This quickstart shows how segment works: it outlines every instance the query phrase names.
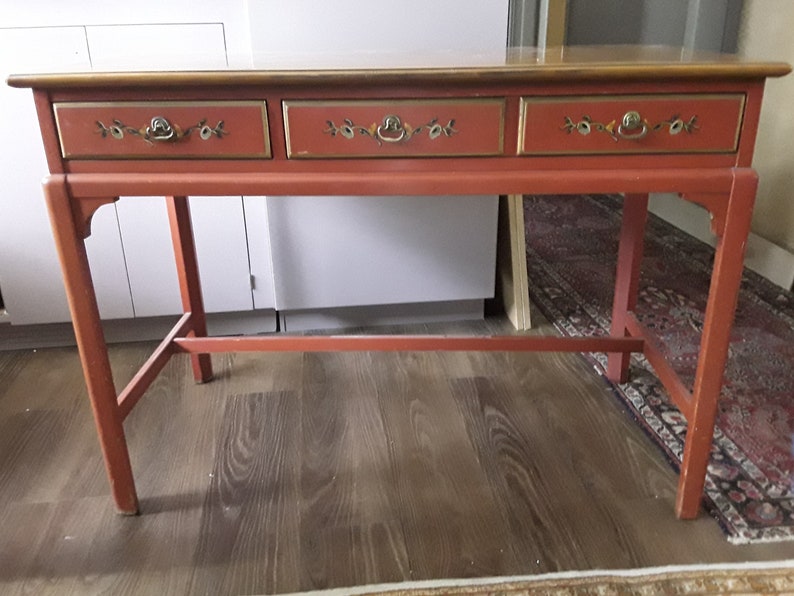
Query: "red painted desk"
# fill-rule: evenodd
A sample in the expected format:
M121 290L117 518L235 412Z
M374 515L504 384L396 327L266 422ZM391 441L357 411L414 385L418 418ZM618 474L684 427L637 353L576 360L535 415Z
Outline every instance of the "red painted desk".
M210 353L226 351L321 350L526 350L601 351L609 353L608 377L616 381L626 377L629 353L643 351L689 423L675 511L680 518L694 518L699 510L757 181L751 163L765 78L789 73L788 64L743 62L732 57L668 50L623 47L512 51L498 57L445 57L446 64L432 65L439 57L425 57L417 67L371 65L221 72L83 73L10 77L9 84L33 89L50 172L44 186L86 380L115 503L122 513L138 513L138 504L122 422L172 355L190 353L196 380L211 380ZM187 195L573 194L621 192L625 197L610 338L373 336L207 338ZM125 389L116 394L84 245L94 210L122 195L163 195L167 201L185 314ZM719 237L694 387L682 384L657 345L634 316L648 192L673 192L710 210L713 230Z

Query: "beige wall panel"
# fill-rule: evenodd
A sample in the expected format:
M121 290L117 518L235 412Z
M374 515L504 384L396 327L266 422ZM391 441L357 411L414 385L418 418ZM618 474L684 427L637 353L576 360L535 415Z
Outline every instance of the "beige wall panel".
M794 95L794 76L790 75L784 78L768 80L762 111L754 164L760 175L760 185L752 231L764 238L794 253L794 149L794 111L791 106ZM759 59L770 59L794 62L794 3L790 0L746 0L739 42L739 53Z

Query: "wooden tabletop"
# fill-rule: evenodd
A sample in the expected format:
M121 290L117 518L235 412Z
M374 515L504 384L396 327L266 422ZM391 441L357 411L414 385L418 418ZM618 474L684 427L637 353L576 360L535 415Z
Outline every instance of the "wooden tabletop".
M694 78L759 78L783 76L791 72L791 66L783 62L756 61L732 55L660 46L627 46L567 46L544 49L530 48L511 48L501 52L465 54L457 52L440 52L428 54L376 53L294 55L289 58L261 55L252 57L250 68L242 70L196 70L136 72L76 72L9 76L8 82L10 86L39 88L159 86L170 87L224 85L303 84L314 81L319 84L357 82L386 83L392 82L432 84L483 82L514 83L540 81Z

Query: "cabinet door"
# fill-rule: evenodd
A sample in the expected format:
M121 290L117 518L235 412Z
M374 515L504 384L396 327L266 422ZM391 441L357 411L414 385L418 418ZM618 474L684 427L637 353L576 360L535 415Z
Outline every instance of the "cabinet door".
M92 25L86 27L86 36L91 54L92 65L95 70L168 70L197 68L206 69L223 69L227 67L227 63L223 23L168 23L163 24L111 25Z
M277 308L281 310L320 309L353 306L472 300L492 295L494 287L497 197L268 197L268 204ZM503 51L507 28L508 0L435 0L399 0L388 3L388 26L360 27L361 22L381 23L385 3L350 0L273 2L265 0L248 1L253 56L278 64L296 64L304 56L321 57L329 53L414 52L448 55L452 61L460 53Z
M243 198L246 229L254 309L275 309L275 296L269 227L268 221L267 200L265 196L248 196Z
M89 26L86 31L94 69L165 69L202 67L222 69L226 67L223 26L218 23L184 24ZM205 307L208 312L250 311L254 308L252 294L244 211L241 197L191 197L190 202L200 273L203 284ZM181 303L164 201L158 197L123 197L117 205L135 317L166 315L181 312Z
M20 131L11 142L0 143L0 173L6 181L0 195L0 276L5 304L13 324L42 323L70 320L58 262L39 182L47 170L30 92L0 85L0 99L5 119ZM0 73L44 71L106 69L226 67L224 28L220 23L202 23L0 29ZM102 318L121 318L162 315L180 311L180 302L164 207L161 199L123 199L120 211L117 206L102 206L93 217L92 234L86 242ZM240 197L230 200L192 199L196 240L205 286L206 306L211 311L252 310L253 303L244 215ZM260 228L252 263L257 262L256 293L259 308L272 308L272 275L269 271L269 248L266 223ZM158 220L148 223L148 209L159 210ZM122 249L122 229L131 244ZM150 242L137 240L152 232ZM116 217L123 212L123 225Z
M493 295L495 279L495 257L497 218L497 198L492 196L420 197L268 197L277 310L328 308L346 306L482 299Z
M503 50L505 46L509 0L395 0L377 2L356 0L291 0L287 2L276 2L272 0L248 0L247 5L251 30L251 48L254 56L298 65L301 57L308 55L318 57L336 53L344 54L362 52L408 53L420 59L423 52L446 53L453 65L459 52L476 53Z
M190 203L199 268L203 288L205 307L208 312L251 311L253 307L244 216L241 197L190 197ZM178 283L165 202L162 197L123 197L116 205L125 252L130 289L136 317L144 317L175 314L182 311Z
M6 129L0 148L0 173L3 183L0 193L0 279L5 304L12 324L25 324L69 321L69 314L57 256L42 195L41 180L48 170L38 130L38 123L30 91L10 88L0 83L0 104ZM0 29L0 81L13 72L31 72L87 70L91 67L83 27ZM95 214L95 232L86 242L98 295L101 315L106 319L133 316L115 213L113 206L104 206Z

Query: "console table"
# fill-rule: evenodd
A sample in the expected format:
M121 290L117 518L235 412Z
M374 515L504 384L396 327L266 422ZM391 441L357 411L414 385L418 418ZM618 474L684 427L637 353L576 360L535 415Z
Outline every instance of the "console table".
M43 187L63 272L82 364L114 499L120 513L135 514L139 509L123 426L123 421L173 354L189 353L197 382L212 378L210 353L227 351L422 350L543 350L608 352L608 377L625 382L631 352L643 352L689 423L675 509L680 519L698 516L757 182L751 163L765 79L789 73L788 64L743 61L730 56L657 48L581 48L517 49L498 56L364 57L364 63L297 64L293 67L214 72L84 73L11 76L9 85L32 88L50 172ZM611 331L608 337L577 338L512 336L306 336L208 337L187 201L188 195L333 195L522 194L625 193ZM115 390L84 245L95 209L122 196L162 195L167 204L185 313L120 395ZM718 242L704 322L699 360L693 388L685 386L666 359L663 350L634 316L649 192L673 192L708 209Z

